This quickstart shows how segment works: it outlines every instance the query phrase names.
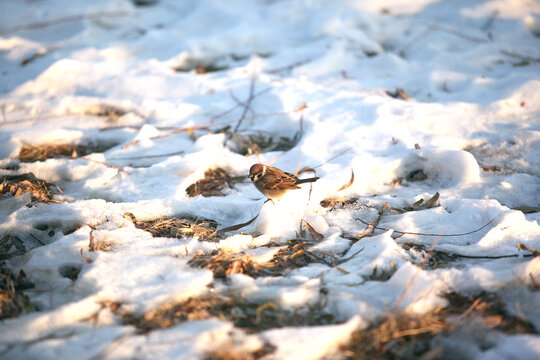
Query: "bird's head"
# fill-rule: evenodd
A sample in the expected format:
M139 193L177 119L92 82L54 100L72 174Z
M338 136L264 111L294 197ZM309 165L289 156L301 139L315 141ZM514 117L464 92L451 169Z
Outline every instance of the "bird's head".
M248 176L252 181L256 181L257 180L262 176L264 175L266 168L266 166L262 164L258 163L252 165L249 172L249 176Z

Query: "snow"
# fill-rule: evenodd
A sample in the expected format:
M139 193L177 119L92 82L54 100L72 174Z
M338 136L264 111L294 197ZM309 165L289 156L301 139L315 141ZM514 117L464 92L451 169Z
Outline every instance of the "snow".
M519 243L540 251L540 213L523 214L517 206L540 207L540 4L534 1L477 0L473 1L398 0L379 2L205 0L197 2L158 1L148 6L135 6L136 1L2 0L0 10L0 176L30 173L63 189L51 204L32 202L29 194L0 197L0 238L19 238L26 251L1 263L17 275L21 269L36 287L25 291L35 311L0 321L0 354L9 358L67 359L76 354L85 358L202 358L215 348L231 346L251 353L270 343L275 349L264 358L313 359L334 356L355 330L366 328L395 307L421 315L449 304L443 295L451 291L473 296L483 291L497 293L512 315L525 318L540 330L539 296L530 277L540 280L539 259L518 248ZM269 302L292 311L321 305L337 324L276 328L252 334L223 319L190 320L143 335L101 304L118 301L126 311L140 315L169 302L201 296L211 291L262 305ZM269 203L248 180L236 183L219 197L187 196L186 189L211 169L222 168L231 176L246 176L251 165L260 162L291 172L306 166L315 168L320 179ZM263 265L294 239L312 243L312 253L326 260L284 270L279 276L232 274L225 280L189 263L195 253L211 254L215 249L244 253ZM178 216L215 220L221 228L258 219L214 242L197 236L182 239L155 237L135 225L126 212L141 220ZM511 359L540 357L540 338L534 334L509 334L493 331L487 336L498 339L490 349L481 348L470 339L454 338L456 355L482 359ZM16 159L23 146L57 143L92 146L105 149L78 159L64 157L24 163ZM294 148L246 155L238 153L248 135L260 134L276 138L300 136ZM443 267L420 267L430 247L452 258ZM429 200L438 191L440 206L404 212L390 210L410 208L420 199ZM110 251L88 251L90 238L112 245ZM354 199L333 209L321 207L322 199ZM380 214L379 229L370 237L359 237ZM218 129L235 128L243 116L235 138ZM420 169L427 178L419 182L408 176ZM196 65L220 70L197 74ZM410 99L391 97L400 87ZM348 188L338 191L350 178L352 169L355 180ZM113 108L119 116L102 116ZM390 277L376 278L373 269ZM24 26L62 20L39 27ZM307 224L323 237L318 240Z

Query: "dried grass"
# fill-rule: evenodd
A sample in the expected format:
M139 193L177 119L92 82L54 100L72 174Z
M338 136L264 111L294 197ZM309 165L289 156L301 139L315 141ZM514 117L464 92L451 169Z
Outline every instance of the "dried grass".
M231 139L235 142L237 152L243 155L259 154L272 151L287 151L293 148L298 143L301 133L297 132L292 138L284 137L276 137L259 132L260 133L252 134L245 136L234 133Z
M142 333L147 333L155 329L167 328L186 321L214 318L233 323L235 327L243 329L249 333L253 333L275 328L279 328L287 326L306 326L332 324L336 322L333 315L323 312L323 304L307 306L293 310L281 308L276 304L271 302L263 303L248 302L238 298L208 294L198 297L193 297L179 301L172 301L149 311L141 316L136 316L123 310L121 304L113 302L114 310L111 306L111 311L122 318L124 322L133 325Z
M367 276L363 276L364 279L368 281L380 281L384 282L389 280L397 270L397 267L394 262L391 262L390 266L388 268L384 268L380 269L377 265L375 265L371 274Z
M250 256L242 252L229 252L222 249L218 249L209 254L204 254L203 250L197 252L188 263L189 265L210 270L214 273L214 277L217 278L228 279L230 274L245 274L254 278L260 276L263 272L263 266L253 261Z
M22 240L17 237L6 234L0 237L0 261L23 255L27 250Z
M325 199L320 202L321 207L328 208L331 210L336 208L338 209L350 207L359 207L359 198L355 197L350 197L352 198L341 198L329 199Z
M52 144L32 145L24 144L19 153L18 158L21 162L32 162L45 160L50 158L69 157L78 157L97 152L102 152L111 146L95 146L85 145L63 144Z
M88 250L89 252L98 251L103 251L107 252L112 250L115 243L116 242L105 239L102 239L96 240L93 234L93 229L89 234L89 243Z
M308 248L314 245L301 239L288 241L287 247L279 250L274 256L267 267L268 272L276 274L280 274L289 269L293 269L303 267L315 262L320 262L321 258L310 251Z
M49 203L58 203L59 201L53 199L54 194L50 188L55 187L59 190L57 186L35 177L34 173L25 173L27 174L15 175L7 175L0 177L0 196L18 196L26 192L30 192L32 201L35 201Z
M419 316L404 312L390 314L369 328L355 331L347 344L341 347L341 352L348 358L379 359L417 359L423 356L430 359L437 359L442 357L442 346L435 346L436 341L462 332L468 327L478 327L477 331L481 334L492 329L504 332L509 334L536 333L533 325L529 322L509 314L506 309L501 299L492 294L483 293L475 297L467 297L453 292L445 295L450 303L445 309L438 308L426 314Z
M226 173L222 168L216 168L218 169L207 170L203 179L199 180L187 187L186 192L188 196L193 197L199 195L206 197L217 196L225 196L223 190L227 188L231 188L235 180Z
M26 276L22 270L16 279L9 271L2 267L0 270L0 320L15 317L26 312L32 311L32 307L27 296L22 293L22 290L33 287L33 285L26 280Z
M205 360L254 360L259 359L274 352L276 347L268 343L254 352L248 352L244 350L239 350L235 348L233 344L229 344L210 351L206 355Z
M196 267L204 268L212 271L215 278L228 279L231 274L244 274L253 278L264 276L278 276L283 274L286 270L303 267L315 262L321 262L329 265L333 265L323 258L327 255L308 250L313 244L302 239L295 239L289 241L287 246L279 250L269 262L261 263L257 263L248 255L242 252L227 251L223 249L215 250L209 254L206 254L202 251L198 251L189 262L189 265ZM276 243L275 246L283 246Z
M172 67L172 70L178 72L188 72L194 70L198 74L203 74L220 71L228 69L228 66L220 66L216 64L210 63L205 63L201 62L197 63L194 59L193 62L189 62L188 64L177 65Z
M184 218L165 218L149 220L138 220L130 213L126 213L133 221L137 228L150 232L155 237L161 237L182 238L195 236L205 240L214 240L219 238L218 233L216 230L217 224L215 221L202 219Z

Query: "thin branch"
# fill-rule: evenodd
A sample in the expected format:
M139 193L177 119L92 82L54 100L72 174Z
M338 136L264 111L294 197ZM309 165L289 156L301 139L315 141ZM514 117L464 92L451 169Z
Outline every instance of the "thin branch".
M145 124L141 125L116 125L103 127L98 130L103 131L122 129L139 130L144 126L144 125ZM155 126L156 129L166 131L178 129L178 127L174 126Z
M264 72L272 74L278 73L284 71L289 71L296 67L306 64L312 61L310 60L312 59L304 59L306 60L301 60L291 64L281 67L270 70L267 70Z
M451 28L436 24L429 23L424 21L420 21L421 25L427 26L425 30L413 38L398 51L397 52L400 56L404 56L405 52L411 47L434 31L438 31L448 33L467 40L478 43L488 43L489 40L467 34Z
M434 24L423 21L419 21L426 26L427 26L433 30L435 30L448 33L472 42L481 43L489 43L489 39L486 39L470 35L466 33L444 26L438 24Z
M239 99L238 98L230 88L228 91L231 97L236 103L239 106L247 107L249 111L250 111L252 115L255 115L255 111L253 109L250 105L251 104L247 104L247 102L244 102Z
M328 163L343 155L354 148L350 147L348 148L347 148L336 155L332 157L324 162L312 168L313 169L319 168L320 167L327 163Z
M389 313L389 318L393 317L396 312L401 304L405 296L412 286L415 280L418 275L430 258L434 251L435 246L437 245L441 238L442 237L438 237L432 244L430 250L426 254L422 262L413 276L409 280L404 290L401 294L396 303L394 307Z
M110 12L104 12L85 14L72 15L37 23L27 24L16 26L10 29L0 32L0 35L3 36L16 32L24 30L32 30L44 28L64 23L79 21L84 20L93 20L102 18L107 17L117 17L133 15L135 14L133 12L119 11L114 11Z
M532 62L540 62L540 58L531 57L526 55L522 55L517 53L502 49L501 48L500 52L505 55L512 57L517 58L521 60Z
M383 216L384 216L385 212L384 210L388 207L388 208L392 208L387 204L385 202L382 209L374 223L375 224L367 224L367 225L362 234L362 235L357 236L360 238L371 236L374 232ZM371 227L371 231L370 233L366 233L370 227Z
M258 213L257 215L250 220L246 222L230 226L225 228L219 229L216 231L221 232L225 232L234 231L246 226L252 223L259 215Z
M210 120L199 125L195 125L190 127L182 127L168 133L161 134L144 140L154 140L169 137L180 133L187 132L195 130L210 129L211 127L207 124L211 124L212 122ZM292 110L294 111L279 112L264 114L257 115L245 117L240 120L249 120L262 118L269 117L289 115L290 114L296 112L296 110ZM212 124L212 127L216 127L221 126L237 123L240 119L234 119L236 120L224 121L217 123ZM136 139L127 144L122 147L122 149L125 149L140 142L143 140Z
M480 259L493 260L507 258L518 257L521 255L519 254L502 255L492 256L485 256L477 255L479 256L471 255L466 255L458 254L436 250L435 253L440 254L462 258L475 259ZM525 257L532 257L535 255L529 254L526 254L521 256Z
M245 118L247 114L248 109L250 109L250 105L254 98L255 80L255 76L252 76L251 79L249 92L249 96L245 103L243 104L244 108L243 112L238 122L233 131L233 132L237 132L242 122Z
M39 118L33 118L35 117L29 118L24 118L20 119L1 122L0 123L0 127L15 124L27 122L39 121L44 120L48 120L60 118L65 117L76 116L76 114L55 114L51 115L47 115Z
M400 231L388 228L384 228L376 226L374 226L367 222L359 218L354 219L357 221L363 222L361 223L371 226L376 229L379 230L386 231L393 230L393 232L401 234L410 235L426 236L435 237L448 237L463 236L471 234L479 231L483 229L492 223L495 219L493 219L481 227L475 230L469 232L457 234L449 234L445 235L439 234L421 233L409 232Z
M416 43L427 36L428 35L434 30L430 28L426 28L425 30L416 36L412 38L409 42L402 46L400 50L396 52L401 56L404 56L406 51Z
M163 154L150 155L134 156L130 157L112 158L107 159L109 160L132 160L148 158L152 158L167 157L171 156L180 155L184 153L184 151L178 151L178 152Z
M87 158L88 157L80 157L63 155L59 155L58 158L78 159L96 163L112 168L124 173L129 174L128 172L120 167L116 166L115 165L99 161Z
M481 30L486 31L490 28L496 19L499 15L499 10L495 9L497 10L494 10L481 28Z

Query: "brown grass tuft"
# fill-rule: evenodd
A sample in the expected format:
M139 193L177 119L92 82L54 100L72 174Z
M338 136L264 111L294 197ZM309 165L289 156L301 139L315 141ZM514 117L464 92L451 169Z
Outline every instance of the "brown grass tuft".
M238 148L238 152L243 155L259 154L261 153L273 151L287 151L293 148L297 144L300 137L300 133L296 133L292 138L284 137L275 137L258 132L260 133L244 136L238 135L232 139L237 141L235 141Z
M53 144L31 145L25 144L21 149L18 157L21 162L32 162L45 160L50 158L67 157L78 157L90 154L96 152L101 152L107 149L109 146L95 146L85 145L63 144Z
M22 293L22 290L33 287L33 284L26 280L26 274L21 270L17 278L16 278L8 271L4 268L0 268L0 320L3 319L15 317L22 313L32 311L32 307L27 296Z
M305 326L331 324L336 323L333 315L323 312L324 303L308 306L304 306L295 310L285 309L272 302L263 303L247 302L241 299L213 294L208 294L198 297L193 297L179 301L172 301L149 311L141 316L136 316L123 310L121 304L115 303L111 311L122 318L124 322L133 325L142 333L147 333L155 329L167 328L179 323L187 321L214 318L232 322L235 327L245 329L249 334L275 328L279 328L287 326Z
M341 347L341 352L348 358L379 359L417 359L423 356L432 359L438 359L442 357L442 345L434 345L446 337L469 331L483 334L491 329L511 334L526 333L536 333L534 326L529 322L508 313L502 300L493 294L482 293L476 297L467 297L454 292L444 295L450 304L444 309L438 308L429 313L418 316L405 312L394 314L390 313L369 328L355 331L347 344Z
M214 278L222 278L226 279L230 276L228 275L241 273L255 278L261 275L263 268L262 266L252 260L250 256L242 252L229 252L222 249L218 249L209 254L205 254L201 251L198 251L189 262L189 265L211 270L214 274Z
M131 214L129 214L136 227L149 232L155 237L163 237L182 238L196 236L205 240L211 240L218 239L218 232L216 231L217 223L212 220L185 218L165 218L150 220L138 220Z
M18 196L26 192L30 192L32 201L36 201L48 203L58 203L59 201L53 199L54 194L50 188L55 187L59 189L56 185L47 182L38 178L32 173L25 173L27 174L15 175L7 175L0 177L0 196Z
M275 273L280 273L288 269L300 268L308 265L314 262L319 262L319 257L308 250L313 244L306 242L293 240L289 242L287 247L279 250L272 259L268 267L268 271Z
M218 348L211 351L206 354L205 360L254 360L259 359L274 352L276 347L269 343L266 343L259 349L253 352L249 352L241 350L236 349L233 344L228 344L224 346Z
M199 180L187 187L186 192L188 196L193 197L199 195L206 197L217 196L226 196L222 191L226 188L230 188L233 184L233 179L221 168L211 170L207 170L203 179Z

